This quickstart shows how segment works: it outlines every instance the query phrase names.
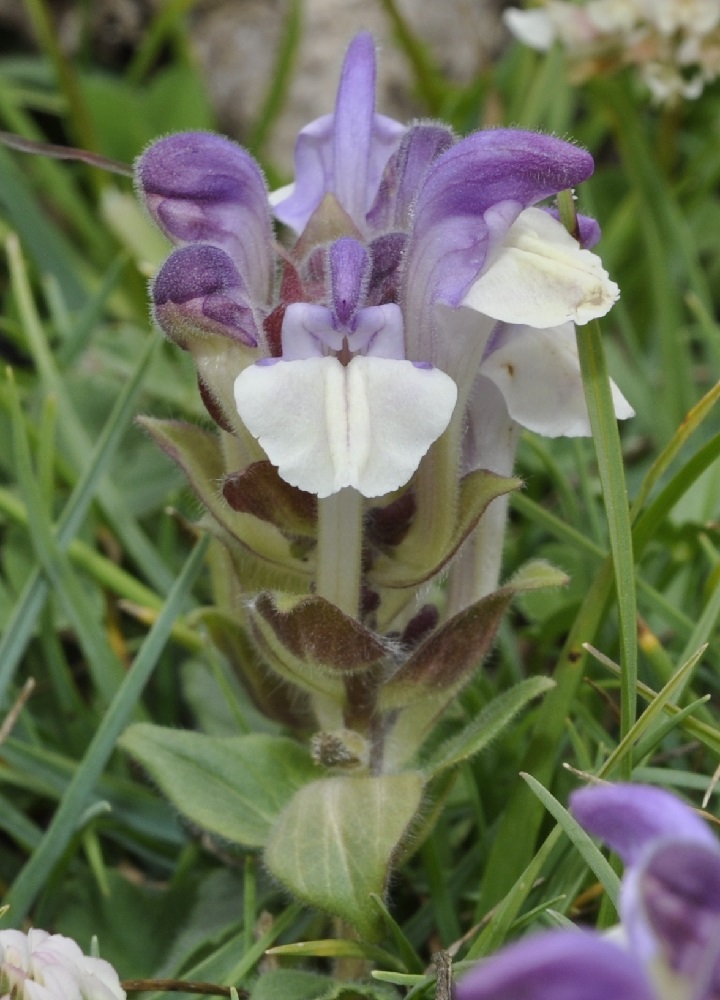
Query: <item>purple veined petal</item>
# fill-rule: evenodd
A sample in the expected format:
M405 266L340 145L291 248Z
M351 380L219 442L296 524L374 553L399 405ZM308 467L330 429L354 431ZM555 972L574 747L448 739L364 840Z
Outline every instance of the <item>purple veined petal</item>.
M343 65L334 114L321 117L301 130L295 146L295 181L288 195L279 199L271 197L276 217L300 233L326 193L334 194L346 212L361 229L365 229L365 218L375 199L386 163L396 148L405 127L389 118L375 113L375 43L370 34L361 31L351 42Z
M410 215L414 202L431 165L436 159L452 146L455 140L451 129L441 124L419 123L408 128L402 138L398 149L387 163L375 202L367 217L371 229L378 230L393 228L403 230L410 229Z
M511 129L491 129L475 133L455 145L434 163L417 200L414 230L421 239L427 229L449 218L466 216L481 217L494 205L509 201L528 207L562 190L573 187L591 176L594 168L593 159L588 152L562 140L537 133Z
M369 357L401 360L405 359L404 342L404 327L402 313L399 306L393 303L388 303L384 305L368 307L359 311L351 333L348 337L348 347L354 353L360 353Z
M328 249L328 271L330 287L329 291L334 315L338 324L343 327L349 327L357 312L361 308L371 269L370 259L367 250L356 240L350 237L344 237L333 242Z
M591 786L577 790L570 795L571 811L580 824L591 834L601 839L619 855L627 865L635 865L645 849L661 838L682 839L718 848L717 842L709 827L684 802L665 790L650 786L620 783L615 784Z
M560 326L542 330L527 326L497 325L488 343L479 369L480 374L491 380L501 392L511 417L525 428L548 437L569 436L590 436L591 430L580 370L574 325L566 323ZM634 412L613 382L611 386L617 419L630 418Z
M457 986L457 1000L655 1000L654 993L639 963L634 957L598 935L582 931L559 930L538 934L511 945L483 962L466 976Z
M283 319L281 335L283 361L296 361L322 356L326 347L338 351L342 348L345 332L335 329L333 313L327 307L314 303L301 302L288 304Z
M574 186L592 174L593 160L588 153L561 140L535 133L506 129L478 132L456 144L433 163L415 203L412 233L407 253L403 295L405 312L416 318L408 334L408 350L413 356L434 358L432 353L435 339L432 308L438 301L457 308L473 282L479 277L493 247L499 244L510 227L525 208L566 188Z
M187 132L168 136L151 145L138 160L136 167L137 183L151 213L165 233L177 244L208 243L223 249L235 263L252 294L260 302L268 299L271 287L273 260L271 247L272 229L266 184L262 172L254 159L242 148L224 137L205 132Z
M693 984L692 996L698 1000L709 1000L720 995L720 852L717 848L687 841L668 841L652 850L646 861L637 871L637 920L644 919L657 944L659 953L671 970ZM642 929L632 924L626 924L632 946Z
M257 317L241 277L234 263L224 251L214 246L203 244L184 247L174 251L161 268L152 284L152 296L156 320L168 336L185 347L187 337L200 333L224 336L250 347L257 347L259 340Z

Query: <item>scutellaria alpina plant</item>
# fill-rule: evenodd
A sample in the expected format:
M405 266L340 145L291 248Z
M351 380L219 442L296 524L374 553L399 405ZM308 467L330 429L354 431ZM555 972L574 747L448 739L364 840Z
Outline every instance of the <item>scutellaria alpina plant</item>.
M551 436L590 434L575 342L575 326L608 313L619 292L590 248L600 236L595 221L580 215L572 235L545 201L589 178L594 168L589 153L553 136L510 129L486 130L458 140L445 125L426 121L404 126L375 112L375 46L369 34L359 34L347 50L334 111L301 130L295 150L295 181L270 194L258 165L245 150L223 137L201 131L171 135L148 147L136 165L137 190L155 221L176 246L152 282L153 314L167 337L192 355L203 400L218 430L146 418L143 425L184 471L207 512L202 522L218 541L214 562L219 606L205 615L212 637L231 658L260 709L311 742L313 759L276 793L264 856L271 872L304 900L342 916L371 938L379 924L367 894L383 892L392 857L432 789L432 777L478 749L484 734L470 733L430 757L422 755L427 736L492 644L502 613L516 592L561 581L561 573L534 563L498 589L507 494L520 485L511 472L520 428ZM153 772L159 742L171 753L178 736L129 731L124 744ZM170 795L186 813L196 793L175 768ZM264 749L280 761L303 760L301 748L280 737ZM538 678L517 694L514 712L550 683ZM242 832L217 821L223 836L247 843ZM617 417L633 412L613 385Z
M571 794L571 809L579 823L618 853L626 865L620 896L621 928L607 937L590 931L562 930L533 935L504 949L469 973L458 988L458 1000L543 1000L560 997L573 1000L710 1000L720 993L720 847L709 827L686 804L665 790L643 785L619 784L589 787Z

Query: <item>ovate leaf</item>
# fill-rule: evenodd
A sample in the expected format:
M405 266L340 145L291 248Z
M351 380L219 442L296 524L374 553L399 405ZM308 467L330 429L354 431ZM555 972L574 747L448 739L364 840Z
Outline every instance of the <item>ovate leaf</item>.
M292 739L261 734L224 738L146 724L135 724L127 729L120 740L120 746L139 762L175 807L188 819L199 827L228 841L250 847L263 847L273 824L295 793L319 774L308 753Z
M383 920L370 894L384 895L392 857L420 805L423 783L419 773L405 773L392 775L332 777L305 785L282 812L272 830L266 854L266 862L271 872L306 903L342 917L368 939L375 940L383 933Z

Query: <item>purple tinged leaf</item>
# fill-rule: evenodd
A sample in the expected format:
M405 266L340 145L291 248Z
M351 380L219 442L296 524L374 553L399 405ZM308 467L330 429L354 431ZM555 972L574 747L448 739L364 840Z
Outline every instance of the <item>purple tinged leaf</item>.
M461 981L457 988L457 1000L654 1000L654 992L634 956L597 935L581 931L560 930L535 935L511 945L480 964Z
M339 676L376 669L386 660L390 648L381 638L323 598L314 596L297 598L291 603L286 595L275 595L268 592L259 595L249 612L258 639L264 645L272 638L275 658L305 664L308 668Z
M296 694L283 685L269 685L267 681L267 667L245 629L240 625L237 615L226 612L216 607L205 607L197 610L197 621L206 628L212 642L226 658L231 668L238 677L254 705L269 718L285 726L297 729L310 729L314 722L310 710Z
M258 347L258 331L253 310L242 279L230 257L222 249L206 244L183 247L174 251L159 271L152 286L152 295L157 321L169 337L184 346L187 336L196 333L210 333L228 337L250 347Z
M400 544L407 533L417 512L417 501L414 491L407 490L384 507L371 507L367 513L365 520L366 540L371 544L381 548L387 548Z
M384 687L385 707L394 707L403 700L407 703L431 691L439 694L456 688L467 680L472 672L478 667L492 646L503 615L514 595L513 589L509 587L494 592L458 614L431 633L394 674Z
M234 429L218 400L210 387L198 373L197 380L198 388L202 402L213 421L223 430L231 434L234 434Z
M375 199L386 163L396 148L405 128L401 124L374 112L375 94L375 43L370 33L362 32L355 36L345 57L334 113L317 119L300 131L295 148L295 182L288 196L275 201L274 211L277 218L301 233L325 194L332 193L360 229L364 228L366 215Z
M177 244L208 243L225 250L235 264L255 299L263 302L269 297L273 263L271 247L272 229L267 189L261 170L249 153L224 137L205 132L187 132L168 136L151 145L139 159L136 168L138 186L152 215L169 238Z
M718 850L717 842L709 827L686 805L674 795L659 788L635 784L621 783L586 787L573 792L570 797L571 811L580 824L591 834L599 838L620 855L626 865L635 865L644 851L659 839L685 840L706 845Z
M225 499L236 512L247 513L273 524L286 534L314 537L317 529L317 497L291 486L279 477L276 469L268 461L259 461L252 464L242 471L229 474L222 482L222 492Z

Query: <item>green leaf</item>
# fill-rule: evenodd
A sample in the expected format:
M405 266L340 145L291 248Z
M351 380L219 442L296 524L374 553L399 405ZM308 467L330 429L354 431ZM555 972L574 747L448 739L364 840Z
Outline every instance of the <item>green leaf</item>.
M303 713L304 706L298 702L295 692L288 689L283 685L268 684L267 664L260 655L256 644L252 642L247 630L242 625L237 616L213 607L200 609L193 617L205 627L214 645L226 658L235 675L241 680L244 690L258 709L268 718L290 727L297 727L307 723L307 713Z
M248 558L255 557L267 563L275 571L280 570L288 580L293 579L301 585L305 584L310 572L309 563L296 559L291 544L276 527L250 513L235 512L218 489L218 483L224 479L226 473L220 441L217 435L192 424L173 420L160 420L144 417L138 421L151 435L155 441L184 472L197 496L227 539L233 539L246 550Z
M489 702L480 713L457 733L438 747L431 758L425 765L425 769L428 774L433 775L444 769L452 767L484 749L498 734L504 730L528 703L554 686L554 680L546 677L532 677L526 679Z
M393 955L376 945L351 939L337 938L330 938L310 941L304 941L276 946L268 950L268 955L279 955L296 957L347 958L362 959L402 968L402 964Z
M594 320L578 330L576 339L585 395L595 448L604 504L607 518L613 564L619 621L622 660L620 720L621 734L625 736L635 721L637 666L637 607L632 533L620 440L599 324ZM629 778L631 769L629 763L622 777Z
M162 611L143 643L130 670L126 675L107 712L100 722L83 760L74 770L73 776L39 846L35 849L4 900L11 905L14 924L22 920L69 844L77 828L78 821L114 749L119 733L127 723L150 678L158 660L167 643L173 623L177 617L203 564L207 544L203 539L194 548L181 571Z
M284 969L275 969L261 976L254 985L250 994L250 1000L360 1000L360 998L372 998L372 1000L391 1000L397 996L396 992L389 987L380 984L354 982L350 983L338 982L320 974L298 970Z
M300 970L288 969L273 969L263 975L257 980L250 993L250 1000L313 1000L324 997L330 985L330 980L325 976L315 973Z
M516 593L566 583L567 576L545 562L538 561L527 564L504 586L464 609L434 631L410 656L382 688L381 705L385 711L403 707L424 697L430 696L434 703L447 700L468 678L471 672L479 666L492 645L503 614Z
M377 940L385 924L370 894L384 894L392 857L420 805L423 783L418 772L394 775L335 777L313 782L301 789L281 814L272 830L266 854L266 863L273 874L306 903L342 917L369 940Z
M141 763L161 790L184 816L201 828L234 843L252 847L264 846L273 823L295 792L318 775L318 770L306 752L292 739L261 734L224 738L145 724L136 724L127 729L118 744Z
M368 575L370 580L377 586L392 588L416 587L438 573L449 561L476 526L482 515L493 500L520 488L523 481L513 477L502 477L486 470L476 470L463 478L460 488L457 514L452 533L446 545L426 531L422 522L417 521L396 549L378 557Z

